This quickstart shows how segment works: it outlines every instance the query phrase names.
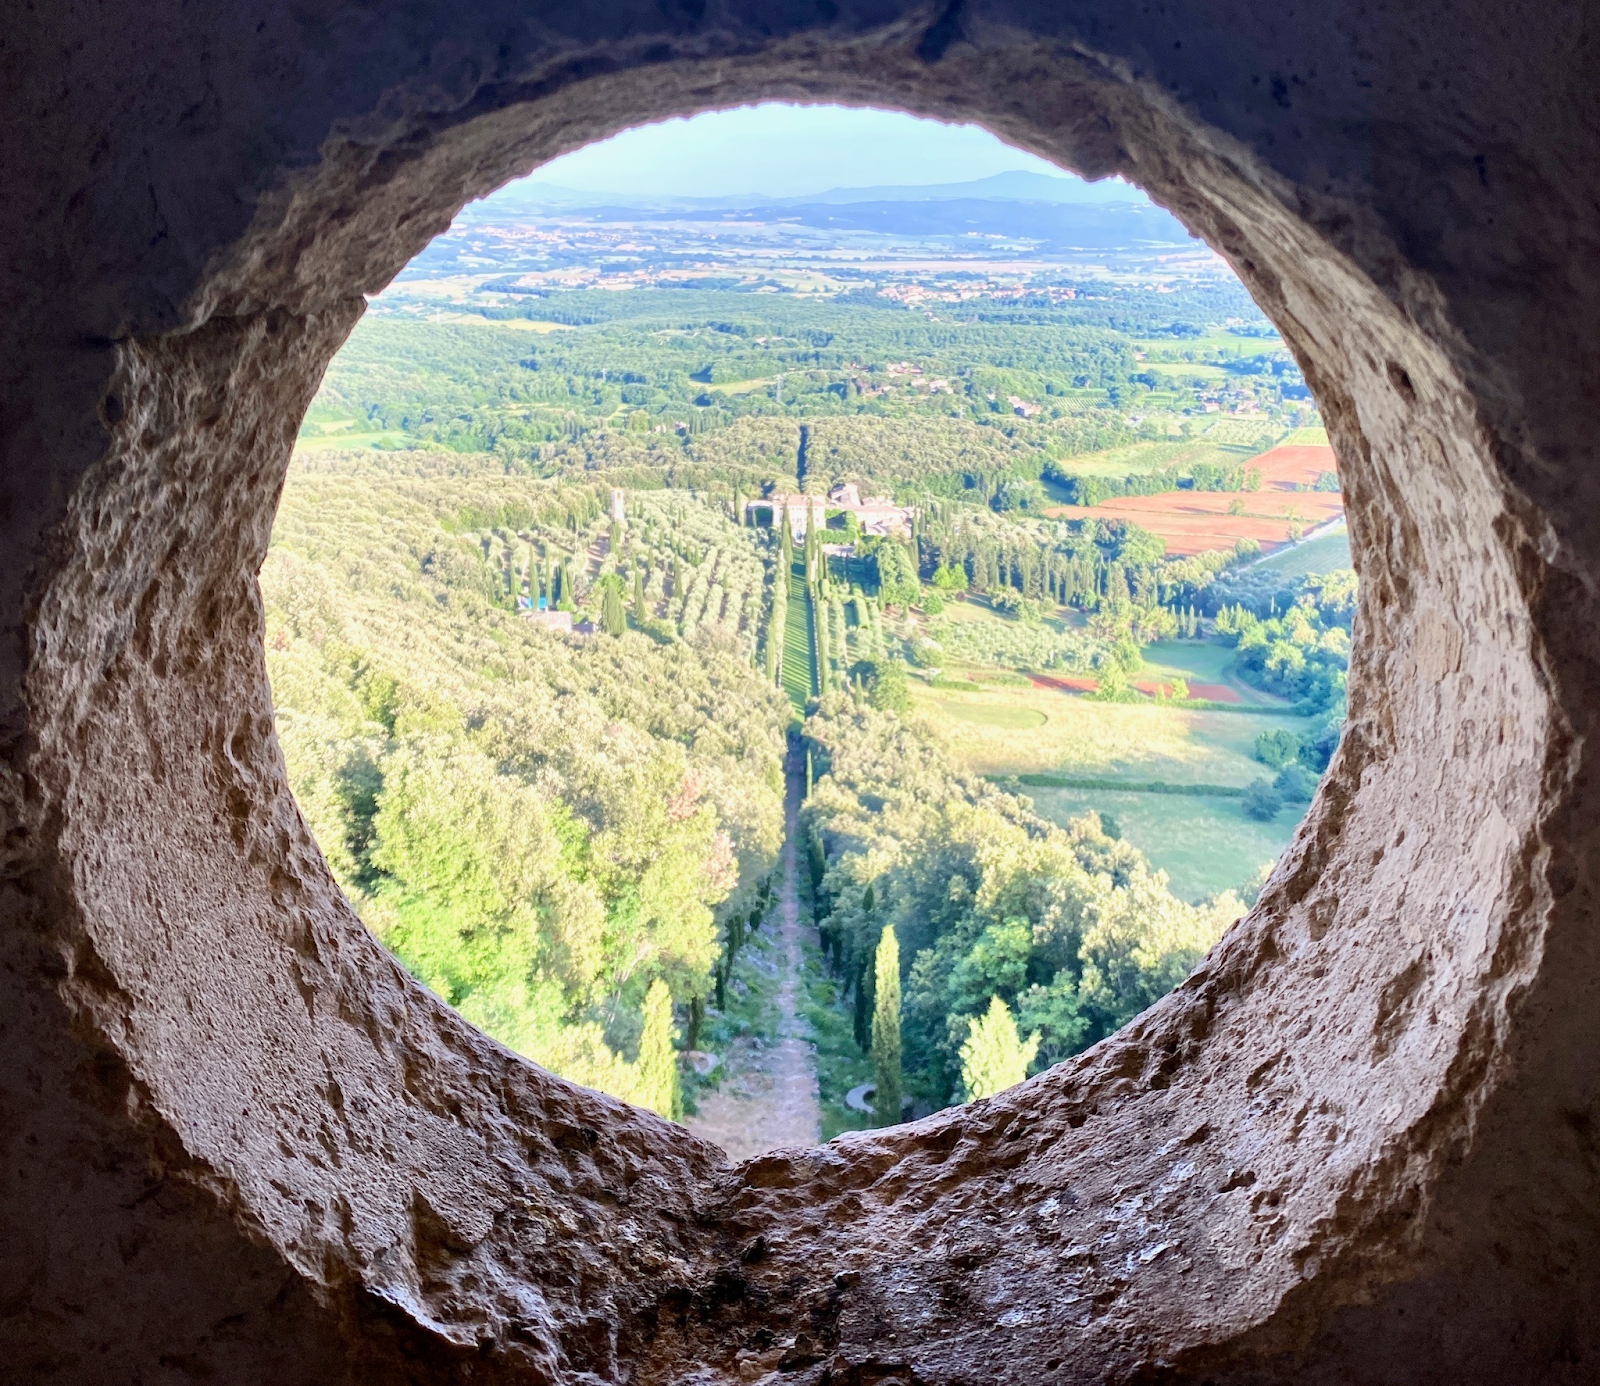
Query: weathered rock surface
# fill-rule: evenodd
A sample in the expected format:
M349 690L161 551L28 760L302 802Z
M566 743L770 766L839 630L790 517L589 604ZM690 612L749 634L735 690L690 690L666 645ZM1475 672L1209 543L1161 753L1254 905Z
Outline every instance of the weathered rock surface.
M828 1381L1592 1382L1600 1372L1600 954L1593 733L1600 692L1600 275L1600 139L1593 7L1553 4L1039 0L734 0L592 5L426 0L409 5L64 2L10 9L0 43L7 132L0 144L0 448L0 1371L19 1382L249 1382ZM1108 1043L1005 1096L901 1129L731 1167L685 1131L554 1080L479 1036L404 977L344 906L289 795L273 731L255 579L297 419L360 308L465 202L550 156L640 119L772 96L868 101L972 120L1086 173L1125 172L1229 257L1299 355L1336 436L1363 585L1349 735L1323 792L1260 904L1184 987Z

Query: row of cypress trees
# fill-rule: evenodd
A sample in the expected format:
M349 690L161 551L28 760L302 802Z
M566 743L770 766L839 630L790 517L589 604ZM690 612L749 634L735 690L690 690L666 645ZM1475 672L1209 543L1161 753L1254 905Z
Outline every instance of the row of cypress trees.
M780 559L774 578L770 608L765 633L765 672L769 680L780 685L783 677L783 655L786 630L789 589L793 559L793 544L789 525L785 522L781 527Z

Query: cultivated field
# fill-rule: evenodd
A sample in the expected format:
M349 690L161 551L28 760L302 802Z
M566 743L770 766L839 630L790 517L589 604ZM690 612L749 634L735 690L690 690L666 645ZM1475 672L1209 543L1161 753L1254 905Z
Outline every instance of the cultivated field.
M1208 438L1191 440L1139 442L1076 457L1063 465L1076 474L1120 479L1131 474L1192 466L1198 463L1230 467L1250 463L1257 451L1248 445L1224 443Z
M1068 519L1098 518L1130 521L1165 539L1169 556L1188 556L1206 551L1231 548L1239 539L1254 539L1269 553L1290 542L1295 533L1314 529L1343 515L1340 493L1309 490L1323 474L1336 470L1333 450L1325 444L1284 444L1249 459L1248 466L1262 472L1262 490L1239 493L1183 490L1113 499L1093 507L1058 506L1046 513ZM1105 461L1115 454L1108 453L1073 462L1074 469L1089 474L1112 475ZM1139 447L1170 450L1168 456L1177 461L1175 444L1146 444ZM1152 461L1145 469L1169 465L1168 460ZM1115 450L1125 456L1136 451L1131 448ZM1123 475L1139 468L1123 465ZM1222 452L1212 444L1209 452ZM1242 506L1242 513L1228 513Z
M1325 473L1336 471L1336 459L1331 446L1324 444L1306 444L1282 443L1252 459L1249 465L1261 472L1266 491L1293 491L1297 485L1312 486Z
M1216 786L1238 790L1273 773L1253 757L1256 736L1267 730L1309 731L1313 722L1272 710L1284 705L1231 676L1232 649L1207 642L1169 641L1150 646L1138 682L1145 685L1182 676L1195 696L1238 706L1238 711L1214 711L1151 703L1103 703L1072 690L1076 683L1093 684L1069 675L1038 676L1032 687L988 683L977 690L937 688L913 681L915 709L934 725L959 761L975 773L997 776L1041 774L1097 784L1022 788L1044 816L1063 822L1090 809L1112 815L1123 835L1170 875L1176 893L1192 900L1246 883L1288 843L1304 806L1288 806L1270 823L1248 819L1237 796L1158 792L1136 787L1160 784L1181 788Z
M1348 528L1342 520L1301 544L1285 547L1260 563L1260 567L1289 576L1299 576L1311 573L1323 573L1352 567Z
M1188 556L1207 551L1232 548L1240 538L1255 539L1267 552L1289 542L1294 529L1305 531L1342 515L1342 498L1336 493L1277 493L1265 491L1243 494L1244 514L1228 514L1230 505L1242 497L1237 493L1180 491L1115 499L1098 506L1066 508L1053 512L1067 518L1096 518L1129 520L1164 539L1170 556Z

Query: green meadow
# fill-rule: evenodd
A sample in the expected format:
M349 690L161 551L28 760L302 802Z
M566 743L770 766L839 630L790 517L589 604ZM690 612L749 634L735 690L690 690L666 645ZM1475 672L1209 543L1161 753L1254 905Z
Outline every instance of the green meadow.
M1192 902L1249 883L1263 866L1273 862L1290 841L1304 806L1290 806L1268 823L1246 817L1237 799L1215 797L1031 787L1024 789L1041 817L1063 824L1091 809L1112 820L1107 826L1145 853L1153 865L1167 872L1173 893Z
M1110 816L1120 834L1169 874L1174 893L1192 901L1247 884L1286 847L1306 805L1288 805L1269 823L1246 817L1237 791L1274 774L1253 755L1258 735L1271 729L1311 732L1315 720L1289 715L1282 703L1248 687L1232 675L1233 649L1211 641L1164 641L1148 647L1140 680L1181 677L1192 683L1221 684L1239 691L1241 704L1222 710L1153 702L1110 702L1049 688L973 683L966 687L912 686L914 704L968 770L990 776L1047 775L1065 780L1094 781L1094 786L1021 786L1043 817L1063 823L1090 810ZM1234 795L1181 792L1206 786L1233 789ZM1157 784L1181 791L1162 794L1138 787Z

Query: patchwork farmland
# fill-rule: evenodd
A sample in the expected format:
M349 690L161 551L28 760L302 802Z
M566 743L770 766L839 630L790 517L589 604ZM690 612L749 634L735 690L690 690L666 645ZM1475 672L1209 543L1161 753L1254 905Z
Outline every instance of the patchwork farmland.
M1340 492L1312 490L1323 477L1337 470L1332 447L1322 444L1282 444L1250 460L1248 465L1261 473L1261 489L1247 492L1174 490L1154 495L1121 497L1090 507L1056 507L1047 513L1071 519L1097 518L1130 521L1164 539L1170 556L1183 557L1234 546L1241 539L1254 539L1267 554L1335 524L1344 517Z

